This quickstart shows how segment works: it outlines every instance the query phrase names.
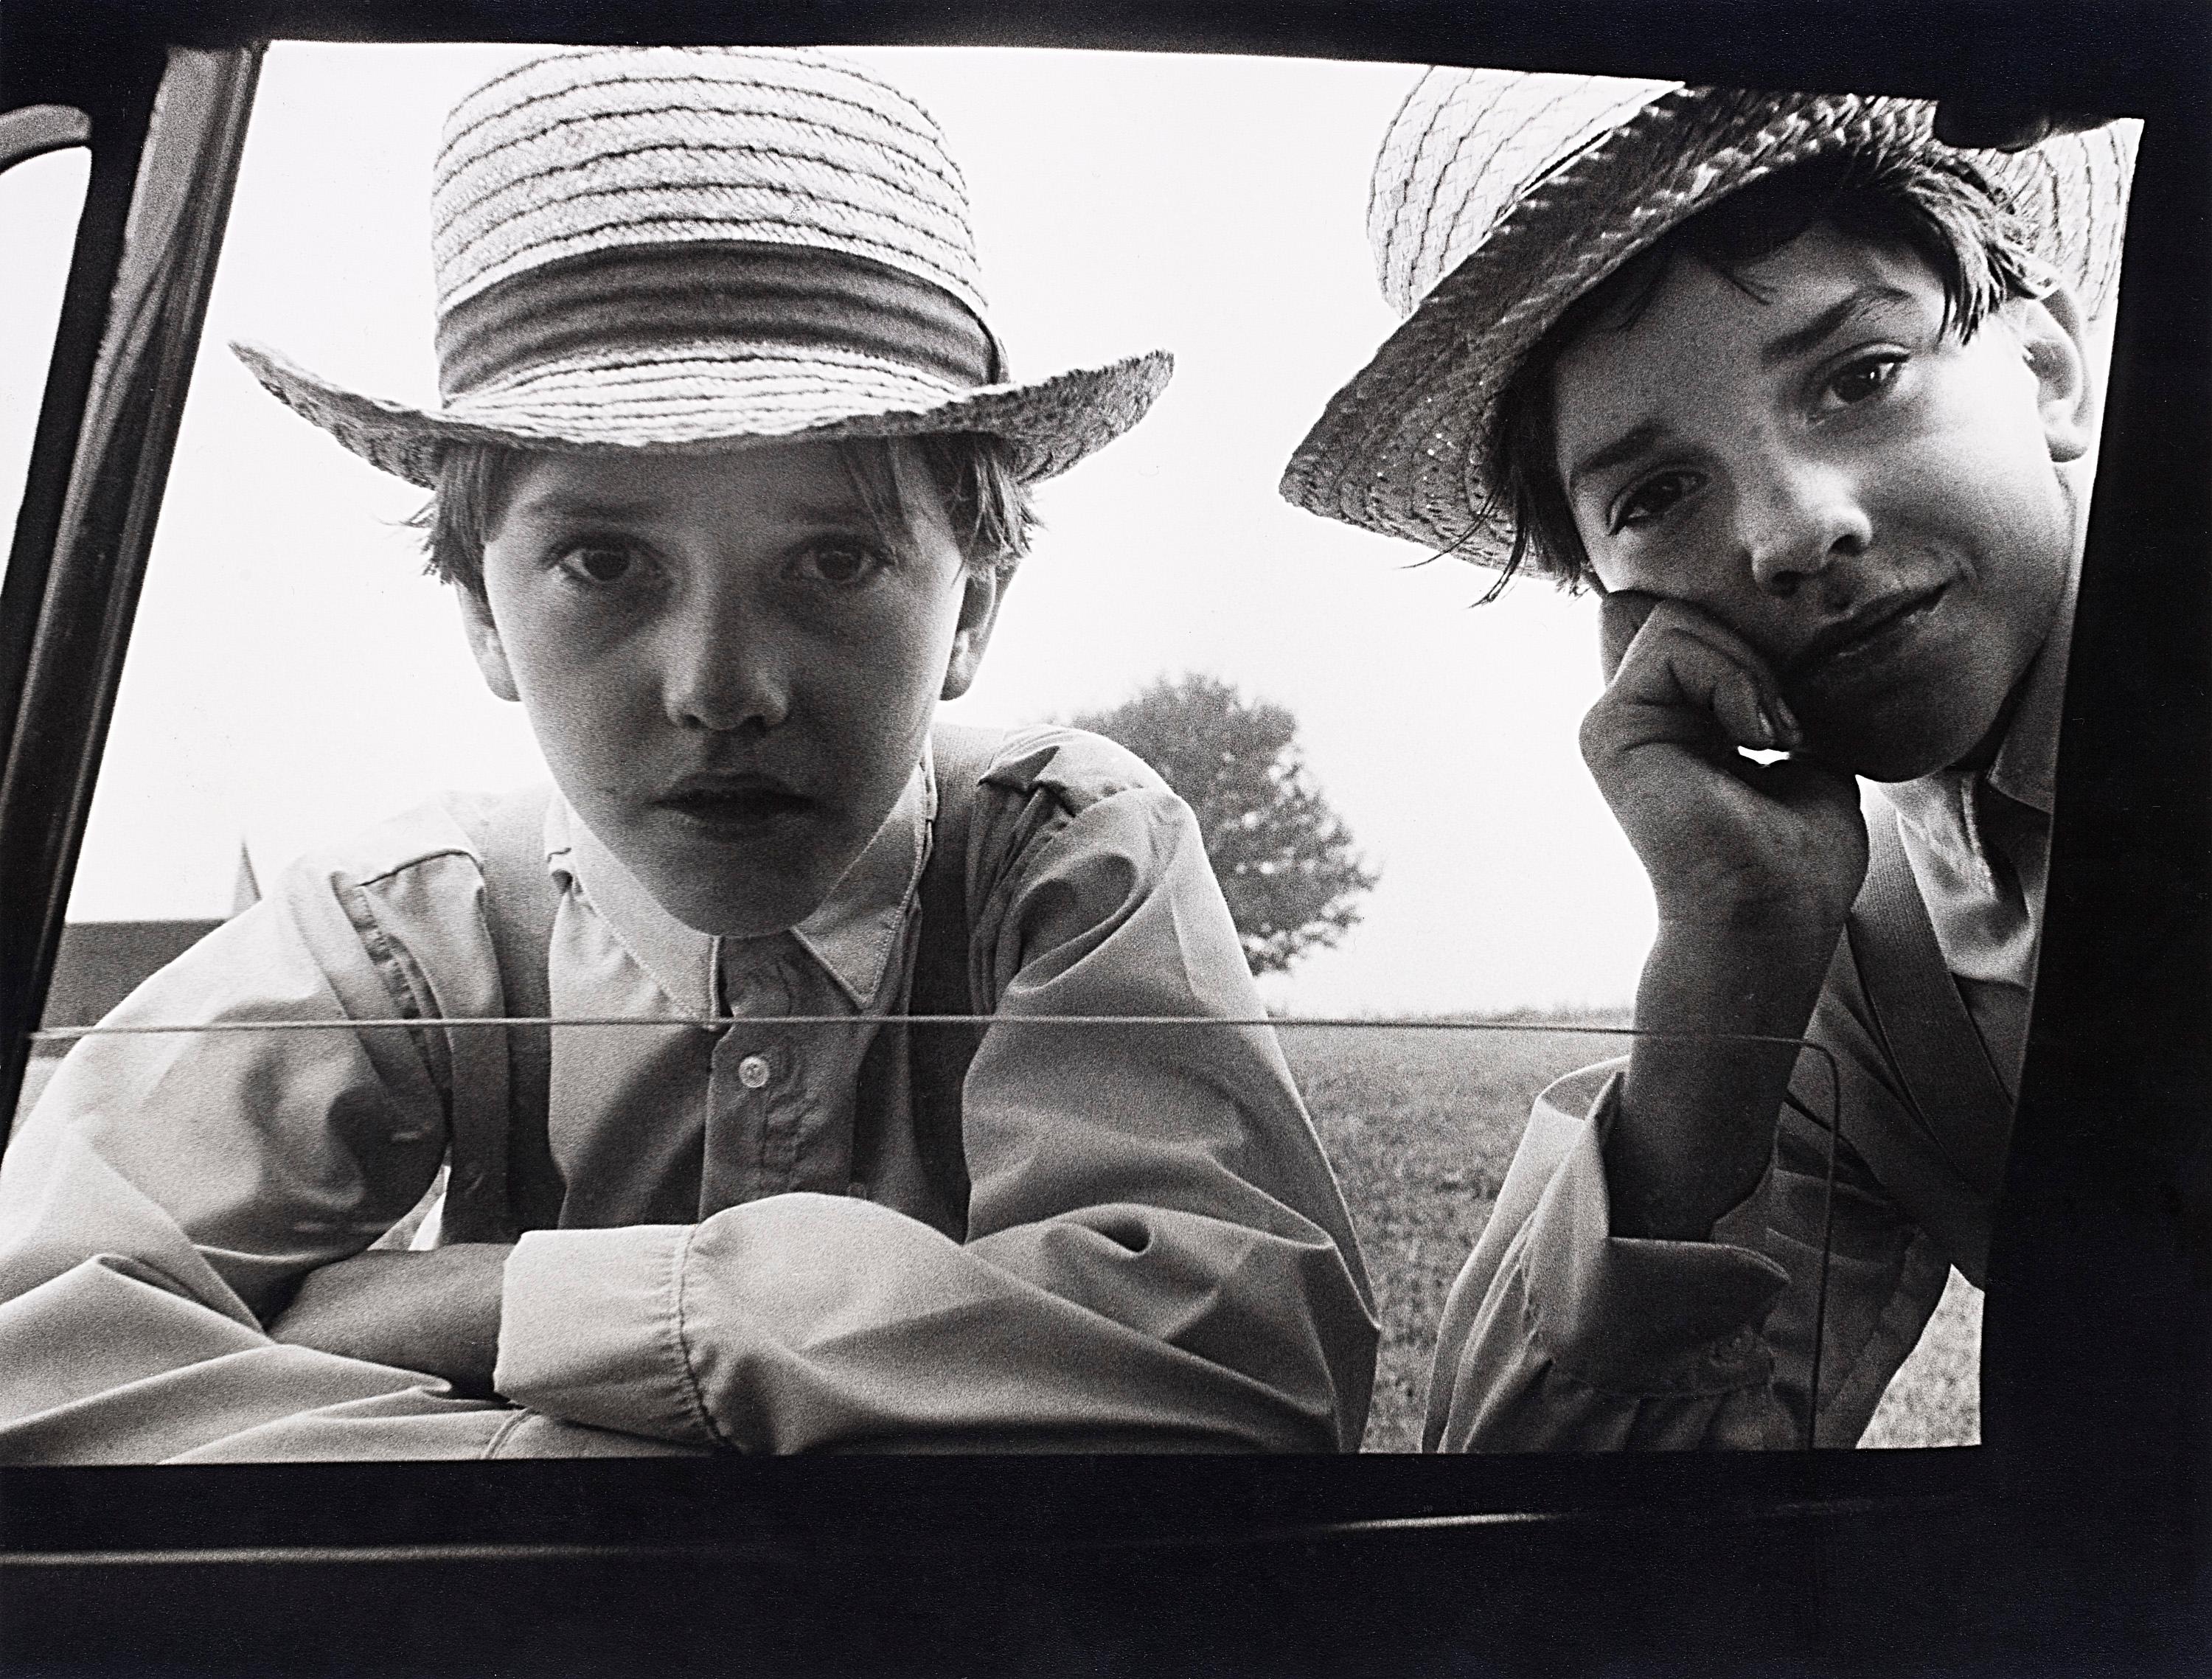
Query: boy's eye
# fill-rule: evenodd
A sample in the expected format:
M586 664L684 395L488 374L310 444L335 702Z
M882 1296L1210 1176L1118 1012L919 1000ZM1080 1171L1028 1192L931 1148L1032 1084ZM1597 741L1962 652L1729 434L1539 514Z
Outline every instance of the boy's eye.
M1703 475L1686 470L1668 470L1641 481L1616 505L1613 528L1617 532L1656 520L1703 484Z
M886 563L884 557L864 543L841 539L817 543L807 548L800 557L801 570L821 581L837 587L848 587L865 581Z
M1876 395L1894 380L1905 359L1902 355L1892 352L1866 356L1850 362L1830 378L1824 393L1842 405L1853 405Z
M580 581L599 585L611 585L622 581L631 573L636 562L631 551L613 544L584 544L568 550L561 558L562 567Z

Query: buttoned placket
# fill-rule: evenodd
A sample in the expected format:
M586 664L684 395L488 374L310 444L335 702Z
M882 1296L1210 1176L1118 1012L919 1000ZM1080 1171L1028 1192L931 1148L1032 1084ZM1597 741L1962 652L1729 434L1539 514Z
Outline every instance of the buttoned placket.
M720 1008L727 1019L711 1059L708 1113L701 1186L701 1214L796 1188L800 1134L806 1117L808 1082L790 1028L778 1025L775 1017L793 1013L793 989L786 952L764 948L759 941L717 941L716 963Z
M860 1088L877 1029L857 1019L849 1026L835 1017L866 1014L883 998L896 1010L905 983L898 958L910 899L924 860L934 792L925 763L868 849L815 915L789 933L744 940L716 939L675 922L580 824L549 840L549 855L572 848L583 885L628 952L688 1016L702 1017L706 1087L696 1160L696 1216L702 1219L743 1202L793 1190L867 1196L873 1189L854 1170ZM792 1016L831 1017L828 1025L795 1025Z

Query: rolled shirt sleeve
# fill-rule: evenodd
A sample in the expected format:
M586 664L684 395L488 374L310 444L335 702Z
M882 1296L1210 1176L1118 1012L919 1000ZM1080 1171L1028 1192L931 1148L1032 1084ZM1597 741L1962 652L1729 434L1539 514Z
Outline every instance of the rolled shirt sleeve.
M1569 1074L1540 1096L1490 1221L1446 1302L1424 1442L1430 1450L1516 1451L1790 1445L1788 1414L1772 1393L1772 1357L1758 1329L1790 1278L1771 1257L1731 1243L1648 1240L1613 1236L1601 1147L1619 1085L1615 1064Z
M1855 1445L1941 1294L1953 1256L1917 1210L1893 1193L1901 1175L1930 1195L1938 1188L1923 1162L1892 1162L1881 1176L1856 1142L1913 1135L1844 991L1823 1000L1814 1029L1841 1072L1842 1135L1794 1108L1779 1116L1773 1158L1759 1189L1703 1242L1655 1241L1613 1236L1602 1149L1618 1092L1618 1062L1567 1075L1540 1096L1488 1226L1450 1293L1441 1327L1424 1437L1429 1449L1503 1451L1802 1447L1811 1427L1819 1445ZM1834 1114L1838 1102L1816 1051L1800 1061L1796 1093L1812 1114Z
M424 1194L445 1149L446 1122L434 1059L451 1053L437 1031L357 1031L351 1020L445 1008L478 1013L495 998L414 998L423 970L400 961L397 925L432 897L444 903L474 869L448 813L430 808L381 830L369 853L418 862L422 873L369 893L345 856L289 871L276 891L149 980L109 1018L108 1025L315 1024L331 1030L151 1032L88 1037L66 1056L0 1163L0 1462L144 1462L204 1451L310 1411L418 1392L424 1414L454 1415L485 1408L450 1396L434 1378L274 1343L261 1328L304 1272L365 1248ZM481 926L440 914L441 937L482 938Z
M503 1070L503 1045L490 1034L444 1031L435 1020L501 1013L495 968L480 913L481 878L465 830L466 801L425 806L286 872L270 897L213 932L142 985L103 1024L112 1027L310 1025L319 1029L118 1032L87 1037L68 1054L0 1160L0 1463L91 1463L654 1454L686 1450L460 1396L434 1376L274 1341L263 1329L303 1274L367 1248L424 1195L447 1146L447 1089ZM362 1030L355 1023L398 1015L424 1018L422 1029Z
M972 1187L966 1243L861 1198L787 1193L725 1208L696 1225L526 1234L507 1265L496 1386L508 1399L556 1417L678 1440L768 1451L823 1447L1353 1449L1364 1427L1377 1331L1348 1215L1271 1031L1220 1023L1263 1015L1190 812L1133 758L1091 738L1058 732L1030 761L995 768L971 854L972 961L996 1009L967 1078L963 1129ZM1058 1024L1098 1015L1174 1017L1175 1026Z

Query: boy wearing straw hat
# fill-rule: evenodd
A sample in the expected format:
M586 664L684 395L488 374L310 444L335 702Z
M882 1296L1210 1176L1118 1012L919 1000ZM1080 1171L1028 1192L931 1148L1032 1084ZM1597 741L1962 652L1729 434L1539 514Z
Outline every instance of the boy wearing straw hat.
M2093 325L2114 282L2132 136L2112 130L2061 137L2016 155L1960 153L1934 141L1928 104L1869 97L1758 94L1560 76L1433 70L1408 99L1377 161L1371 219L1385 289L1410 319L1332 404L1288 466L1284 493L1304 508L1511 571L1522 568L1597 591L1607 687L1582 727L1584 757L1650 879L1660 913L1626 1061L1561 1080L1540 1098L1491 1220L1445 1308L1425 1436L1431 1448L1504 1450L1854 1444L1955 1267L1979 1282L2002 1165L2039 932L2059 709L2098 415ZM1887 795L1862 813L1859 777Z
M525 707L554 776L550 795L441 801L292 870L283 888L141 988L59 1070L0 1172L0 1451L9 1462L551 1454L863 1446L1343 1450L1363 1429L1376 1329L1346 1212L1272 1035L1226 1023L1262 1014L1189 812L1134 758L1073 730L953 731L932 715L970 683L1030 527L1027 491L1137 422L1168 376L1164 355L1017 385L985 321L961 180L927 116L891 88L817 54L641 50L535 59L478 88L453 111L434 186L442 408L424 413L343 391L257 349L240 352L271 392L369 461L432 490L428 541L488 685ZM986 1013L979 1035L904 1027L903 1016ZM1173 1017L1168 1030L1070 1025L1094 1016ZM499 1025L544 1014L599 1025Z

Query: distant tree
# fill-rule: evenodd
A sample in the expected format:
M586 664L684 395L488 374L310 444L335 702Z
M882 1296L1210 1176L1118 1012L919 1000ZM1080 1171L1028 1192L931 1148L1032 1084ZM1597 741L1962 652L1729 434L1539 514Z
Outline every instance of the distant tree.
M1150 763L1193 809L1253 974L1282 970L1310 948L1333 946L1361 916L1357 900L1376 882L1354 850L1351 834L1311 782L1297 742L1295 717L1282 705L1245 700L1234 686L1208 676L1190 673L1176 680L1160 679L1113 709L1074 718L1073 725L1113 739Z

